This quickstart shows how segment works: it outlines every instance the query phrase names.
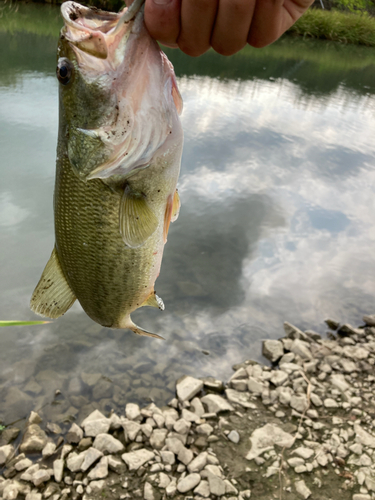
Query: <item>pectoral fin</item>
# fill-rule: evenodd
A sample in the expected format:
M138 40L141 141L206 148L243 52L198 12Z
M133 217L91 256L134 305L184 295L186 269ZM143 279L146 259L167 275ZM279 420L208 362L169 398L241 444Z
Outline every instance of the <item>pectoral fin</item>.
M76 298L67 282L61 267L55 247L50 258L34 291L31 299L30 306L31 310L40 315L54 319L59 317L65 313L73 304Z
M165 308L163 300L158 296L157 296L155 292L152 292L152 293L141 306L141 307L146 306L156 307L160 309L160 310L164 310Z
M126 245L132 248L137 248L144 244L147 239L154 233L158 225L158 219L150 208L145 195L144 194L132 191L129 186L127 186L121 199L119 219L120 231Z

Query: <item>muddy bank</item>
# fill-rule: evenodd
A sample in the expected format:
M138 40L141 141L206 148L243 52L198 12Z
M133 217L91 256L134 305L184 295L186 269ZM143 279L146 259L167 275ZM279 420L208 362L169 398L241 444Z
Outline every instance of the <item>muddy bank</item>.
M95 410L84 419L78 420L65 432L55 423L42 421L38 414L32 412L22 436L18 436L19 430L12 427L4 429L0 438L0 498L7 500L17 499L38 500L49 498L54 500L131 499L159 500L168 498L200 500L204 498L235 500L254 498L258 500L283 499L313 499L372 500L375 496L375 405L374 401L375 375L375 316L364 317L365 324L358 328L326 321L331 329L327 339L312 331L303 332L289 323L284 324L285 336L279 340L266 340L263 344L263 353L273 366L265 366L251 360L235 365L232 377L226 383L210 377L201 379L186 376L176 382L176 396L167 406L158 408L154 403L143 408L128 401L123 415Z

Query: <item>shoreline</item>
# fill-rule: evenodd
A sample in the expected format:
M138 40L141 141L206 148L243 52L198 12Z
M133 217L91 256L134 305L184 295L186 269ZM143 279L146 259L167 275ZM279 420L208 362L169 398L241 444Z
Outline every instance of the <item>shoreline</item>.
M302 331L289 323L284 323L285 336L278 340L264 340L263 353L273 366L266 366L250 359L233 366L234 373L226 383L210 377L197 378L185 376L176 381L176 396L167 406L159 408L153 403L143 408L130 402L126 404L125 415L105 415L97 409L82 421L72 424L68 432L63 433L57 424L42 421L37 413L32 412L22 436L18 436L19 430L8 426L0 435L0 498L4 500L49 498L53 500L142 499L146 500L219 498L229 500L243 500L250 497L259 500L336 499L339 493L341 500L373 500L375 496L375 405L373 397L375 386L375 316L367 316L362 327L356 328L327 320L330 331L327 339L312 331Z

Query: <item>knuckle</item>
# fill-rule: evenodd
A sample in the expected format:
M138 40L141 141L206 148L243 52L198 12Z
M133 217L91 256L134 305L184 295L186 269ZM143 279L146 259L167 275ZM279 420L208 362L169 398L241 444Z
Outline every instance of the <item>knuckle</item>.
M236 42L228 43L228 42L224 44L220 42L212 42L212 47L215 51L221 55L225 56L229 56L233 55L241 50L246 44L246 42L242 43L243 42Z

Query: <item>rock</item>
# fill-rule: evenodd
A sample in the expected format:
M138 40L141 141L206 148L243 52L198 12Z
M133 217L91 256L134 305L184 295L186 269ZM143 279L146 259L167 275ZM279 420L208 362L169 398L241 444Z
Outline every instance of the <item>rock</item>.
M352 500L371 500L371 496L366 494L355 494L352 496Z
M110 427L110 420L105 417L99 410L96 410L90 414L81 424L85 432L86 436L92 437L96 437L98 434L107 433Z
M201 480L201 481L198 486L194 489L194 493L205 498L208 498L210 495L209 483L205 480Z
M250 377L248 381L248 390L252 393L261 395L265 388L265 385L261 382L252 377Z
M302 480L295 482L295 488L300 497L301 497L306 500L306 499L310 497L312 493L311 492L308 488L303 480Z
M319 396L318 397L315 393L311 393L310 395L310 399L311 401L314 405L315 406L319 407L323 405L323 403Z
M290 402L290 406L297 411L301 413L303 413L308 407L308 402L307 397L303 394L299 395L292 395Z
M122 423L124 429L125 439L126 442L133 441L135 440L137 436L141 429L141 424L137 422L129 420L126 421Z
M209 413L219 413L229 411L235 411L231 404L220 395L213 394L209 394L201 398L201 402L207 406Z
M290 348L290 351L299 356L304 360L308 359L309 360L313 359L313 357L309 347L309 344L299 339L295 339L292 344Z
M15 465L15 469L18 471L22 471L32 466L33 462L29 459L27 458L26 458L19 460Z
M33 474L33 482L36 487L37 487L44 483L49 481L51 477L49 470L45 469L41 469L39 470Z
M356 434L356 440L362 444L367 446L371 448L375 448L375 436L369 433L362 428L359 424L355 424L354 426L354 430Z
M93 492L102 492L105 485L105 481L103 480L95 480L90 482L89 486Z
M193 398L190 404L190 409L199 417L201 417L205 412L203 405L200 399L196 397L197 398Z
M7 445L12 441L17 438L18 435L20 431L18 428L14 427L7 427L7 428L3 430L0 434L0 447Z
M306 460L310 458L314 455L314 450L304 447L298 447L297 449L293 450L292 454L296 454L300 457Z
M363 320L366 324L368 326L375 327L375 315L365 315L363 318Z
M176 388L177 396L180 401L189 401L197 394L202 390L203 386L203 382L197 379L190 376L185 376L178 380L176 384Z
M233 403L236 403L246 408L256 409L257 408L255 404L250 401L250 394L246 393L239 392L229 388L225 390L225 393L229 401ZM230 411L234 411L234 408L233 410Z
M290 339L300 339L307 340L307 336L299 329L290 323L288 322L284 322L284 329L286 336Z
M181 493L185 493L193 489L199 484L201 480L201 476L197 473L192 473L179 480L177 484L177 490Z
M8 459L9 459L13 456L14 452L14 448L12 445L8 444L1 447L0 448L0 465L4 465Z
M326 319L325 322L330 329L334 331L338 328L340 324L336 321L331 319Z
M271 450L275 444L281 447L290 448L296 439L290 434L285 432L279 427L273 424L266 424L264 427L256 429L252 434L250 438L251 444L251 449L246 457L247 460L251 460L257 457L266 451Z
M188 422L192 422L196 423L200 421L200 417L195 413L184 408L183 410L182 408L182 419L183 419ZM203 416L203 413L202 414Z
M105 434L103 433L96 436L92 446L103 453L114 454L124 451L124 446L120 441L109 434Z
M168 430L166 429L154 429L150 438L150 444L154 449L158 449L159 450L163 448L165 444L167 433L168 435Z
M225 495L226 490L226 486L223 479L214 474L209 474L208 476L208 480L210 492L211 494L219 497Z
M189 432L191 425L191 423L186 420L182 418L178 420L177 420L174 425L173 427L175 431L176 432L180 434L186 434Z
M214 429L213 428L210 424L205 423L205 424L198 425L195 430L196 430L196 433L206 436L208 436L212 433Z
M18 496L19 492L19 486L20 486L18 482L9 482L4 488L2 494L2 498L5 500L16 500Z
M68 432L66 436L66 440L69 444L70 443L78 444L83 437L83 431L77 424L73 423Z
M144 490L143 495L144 500L156 500L160 499L160 495L156 490L150 483L146 481L144 486Z
M125 464L118 458L110 455L106 458L108 458L108 465L109 469L110 469L118 474L122 474L125 470L126 468Z
M122 454L122 458L129 468L129 470L137 470L143 465L150 460L154 458L155 454L152 452L143 448L143 449L138 450Z
M274 363L284 355L284 350L282 342L281 342L277 340L265 340L263 343L262 351L263 355L264 356L272 362Z
M276 386L280 386L284 384L288 379L288 374L286 373L282 370L277 370L273 372L273 374L270 379L270 382Z
M351 387L346 380L344 375L342 374L334 374L330 376L330 381L331 385L335 387L341 391L343 393L351 389Z
M240 440L240 436L238 432L235 430L231 430L227 437L230 441L231 441L236 444L238 444Z
M105 479L108 475L108 459L105 455L104 457L102 457L98 464L89 472L88 477L91 480Z
M58 459L53 462L53 468L55 481L59 483L62 480L64 468L64 460L62 459Z
M27 494L25 500L42 500L42 494L37 492L34 492L34 491Z
M224 386L223 382L213 377L203 377L201 379L204 384L204 387L210 391L223 392L224 388Z
M184 446L182 446L179 451L177 456L179 461L183 463L184 465L188 465L193 459L194 456L192 451Z
M125 413L126 417L130 420L134 420L138 419L141 415L141 411L140 410L139 405L132 403L127 403L125 409Z
M71 453L70 453L67 459L67 468L72 472L77 472L80 470L86 455L86 451L79 454L75 453L77 452L73 452Z
M55 453L56 449L56 445L52 442L48 442L45 446L42 451L42 455L45 459L46 458L53 455Z
M85 471L94 464L97 460L103 456L102 452L92 447L90 448L84 452L82 452L84 455L84 460L81 466L81 471Z
M27 426L24 434L22 442L20 446L20 451L24 453L32 453L42 451L48 441L48 439L44 431L36 424L32 424Z
M338 404L334 399L330 398L326 398L323 403L326 408L336 408L340 406Z
M189 472L191 473L195 472L199 472L205 467L207 463L208 454L207 452L203 452L198 455L189 463L187 467Z
M31 411L27 422L29 423L27 424L38 424L42 422L42 418L39 415L39 414L33 411Z

